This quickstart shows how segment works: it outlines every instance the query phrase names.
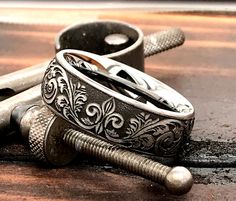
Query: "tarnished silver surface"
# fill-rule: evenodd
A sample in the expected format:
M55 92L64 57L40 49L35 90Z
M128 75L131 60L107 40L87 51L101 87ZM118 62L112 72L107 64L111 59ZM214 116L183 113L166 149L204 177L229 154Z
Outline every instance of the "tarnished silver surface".
M22 112L24 113L22 114L20 110L20 115L18 112L15 116L15 111L17 111L18 107L21 107L22 109L22 106L19 106L13 110L12 114L12 118L13 118L20 121L18 122L16 122L19 127L20 128L16 130L19 130L23 138L28 141L28 137L30 129L35 118L39 115L39 111L41 108L38 103L38 105L26 105L27 109L26 107L25 109L23 105L23 110L27 110Z
M87 131L91 131L95 135L110 142L122 145L144 153L160 156L175 156L182 144L185 137L189 135L192 129L194 118L194 110L191 104L181 95L163 83L137 70L133 72L138 83L145 83L148 81L150 90L146 90L147 88L135 84L116 76L109 75L108 82L112 80L119 80L112 85L120 85L124 87L130 86L127 90L131 93L138 91L138 95L147 99L144 103L124 95L105 86L90 78L80 71L85 69L88 64L80 58L97 65L92 65L91 69L97 66L100 66L109 69L109 67L120 66L126 68L130 67L110 59L105 58L94 54L75 50L63 50L57 54L55 59L51 62L45 74L42 86L42 94L43 100L54 112L75 125ZM157 107L154 102L150 103L149 99L151 95L151 100L156 100ZM94 74L100 70L95 70Z
M10 124L12 112L15 107L24 105L28 104L32 104L41 99L40 86L41 85L37 85L37 86L31 88L27 90L9 98L5 100L0 102L0 135L2 135L7 134L10 130L11 132L12 128L10 128Z
M38 84L42 82L42 77L45 71L46 67L49 63L49 61L36 65L17 71L1 76L0 77L0 102L4 97L4 99L14 95L27 89L33 87Z

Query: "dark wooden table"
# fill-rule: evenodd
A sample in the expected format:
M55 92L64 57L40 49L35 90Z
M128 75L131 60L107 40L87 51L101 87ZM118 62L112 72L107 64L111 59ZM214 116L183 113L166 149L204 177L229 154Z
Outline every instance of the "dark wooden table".
M236 15L197 13L165 13L159 14L154 12L130 11L61 10L25 9L6 9L0 9L0 19L11 22L25 22L24 24L0 22L0 75L4 74L42 62L54 56L54 38L57 32L67 25L84 20L105 19L122 20L140 27L146 34L172 27L181 27L186 35L186 43L181 47L146 59L145 72L168 84L180 92L192 102L196 110L196 121L191 137L192 143L179 163L189 166L195 177L195 184L191 192L186 195L178 197L169 195L163 188L154 183L111 166L98 162L93 159L78 158L74 163L69 166L57 169L49 169L36 164L20 137L14 136L1 140L0 153L0 200L205 200L236 200L236 173L235 169L236 147L236 70L235 66L236 46ZM30 24L32 21L40 24Z

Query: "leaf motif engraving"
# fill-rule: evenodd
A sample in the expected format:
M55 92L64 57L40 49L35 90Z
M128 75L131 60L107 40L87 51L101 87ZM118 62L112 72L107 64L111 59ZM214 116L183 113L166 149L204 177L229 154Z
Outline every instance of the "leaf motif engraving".
M148 150L153 147L153 145L154 141L155 141L153 136L149 134L145 134L141 136L140 135L140 139L139 137L141 144L140 142L142 149L143 150Z
M44 91L43 96L45 102L52 105L54 109L61 113L65 118L82 127L89 130L93 129L98 134L102 133L106 135L111 135L111 137L118 137L118 135L114 129L118 129L122 127L124 123L124 119L120 114L115 112L116 106L115 101L116 100L112 97L106 100L100 105L96 103L89 103L86 107L85 112L87 116L85 117L80 117L80 113L87 101L86 87L79 82L75 81L69 76L68 78L67 72L59 65L55 59L54 59L52 63L50 64L44 77L44 81L42 87ZM89 69L91 68L88 63L78 58L73 55L67 54L65 56L66 61L75 68L85 68Z
M130 138L134 138L139 137L139 136L144 134L145 133L154 132L158 129L155 124L159 122L159 119L154 120L150 119L148 119L150 115L148 114L147 116L146 114L142 112L135 117L137 118L131 118L130 121L129 127L127 129L126 133L129 137Z
M128 143L130 148L147 151L147 150L154 149L155 153L159 155L175 154L176 149L178 148L181 141L184 126L182 122L178 120L171 119L159 120L160 119L153 120L150 118L150 114L146 114L142 112L142 113L138 114L135 118L131 118L129 125L126 131L127 136L123 140L124 143Z
M113 128L112 130L106 129L105 131L107 135L108 135L114 138L119 138L119 136L115 130Z
M115 103L114 98L110 97L112 98L110 98L104 102L103 101L102 108L103 114L107 116L110 114L114 113L115 109Z
M79 114L82 110L83 106L87 100L86 88L79 82L73 83L72 79L68 79L67 72L59 65L55 59L49 64L49 66L45 74L43 84L42 82L43 96L43 100L48 104L53 104L55 109L59 112L67 119L73 121L77 121L78 119Z
M108 137L109 137L113 138L114 136L118 137L118 136L115 132L108 129L108 128L110 124L113 129L118 129L122 127L124 123L124 120L121 114L115 112L115 108L116 108L114 97L112 97L103 102L101 106L100 105L96 103L92 103L88 104L86 109L86 113L88 117L84 118L81 119L80 126L86 129L94 129L96 134L106 133L104 134ZM90 117L92 118L87 118Z
M69 103L67 98L65 96L61 95L59 95L55 100L55 105L58 111L61 111L62 109L62 108L66 107Z

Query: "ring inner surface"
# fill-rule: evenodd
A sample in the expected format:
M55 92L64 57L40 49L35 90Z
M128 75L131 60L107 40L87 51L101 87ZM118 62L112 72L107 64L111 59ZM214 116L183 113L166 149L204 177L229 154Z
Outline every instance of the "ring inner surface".
M65 60L74 68L87 76L100 84L126 96L142 103L147 104L151 107L157 107L161 109L179 113L180 111L176 108L163 98L158 96L147 89L146 90L139 87L128 73L124 72L118 74L114 76L109 73L100 63L93 59L84 55L80 55L68 53L64 55Z

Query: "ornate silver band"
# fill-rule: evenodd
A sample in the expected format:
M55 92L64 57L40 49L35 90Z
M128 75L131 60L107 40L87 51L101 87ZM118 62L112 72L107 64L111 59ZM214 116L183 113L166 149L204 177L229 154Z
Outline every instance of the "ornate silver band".
M135 150L146 154L164 157L171 157L176 155L181 147L184 138L191 133L194 120L194 109L190 102L177 92L163 83L148 75L118 62L94 54L76 50L64 50L59 52L49 65L44 76L42 87L42 97L47 106L57 114L90 134L91 134L116 144L122 145ZM121 77L127 78L133 82L125 80Z

